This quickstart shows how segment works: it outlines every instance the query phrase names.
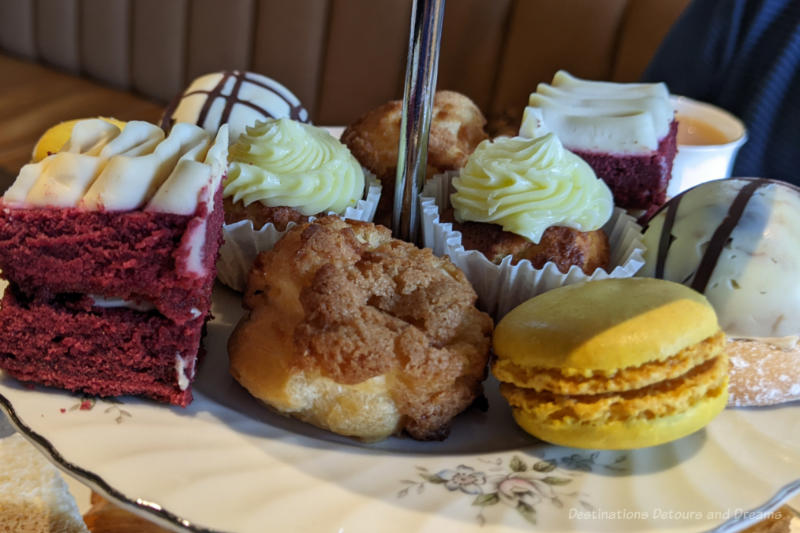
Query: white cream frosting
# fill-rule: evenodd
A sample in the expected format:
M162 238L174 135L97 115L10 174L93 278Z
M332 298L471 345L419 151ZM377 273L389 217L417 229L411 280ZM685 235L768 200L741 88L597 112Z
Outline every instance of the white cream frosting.
M757 189L747 203L744 211L723 249L705 289L705 294L717 312L721 327L730 338L758 340L785 348L796 342L800 331L800 190L773 181ZM664 264L663 278L690 284L714 233L728 213L731 203L748 180L730 179L709 182L688 191L680 199L671 232L671 240ZM654 276L666 212L665 208L650 221L644 235L646 263L639 275Z
M128 211L145 207L152 211L191 215L202 201L207 203L223 176L227 162L227 129L221 129L213 145L208 134L198 127L190 124L177 124L166 139L162 129L146 122L130 121L121 132L117 127L99 119L90 119L76 123L70 139L61 151L49 156L38 163L25 165L15 181L3 197L5 204L22 207L75 207L87 210Z
M553 133L538 138L506 137L481 142L470 156L467 163L453 183L455 191L450 198L456 220L483 222L501 225L505 231L516 233L535 243L539 243L544 232L551 226L567 226L584 232L599 229L608 221L613 210L612 195L606 184L597 177L589 165L579 157L565 149Z
M94 294L90 294L89 297L92 298L94 306L104 308L125 308L140 311L148 311L156 308L149 302L137 302L121 298L106 297L101 295Z
M552 84L539 84L536 91L530 95L529 104L524 113L519 135L534 138L552 132L558 135L563 144L569 149L627 154L645 153L657 149L660 140L668 134L674 115L667 88L664 84L628 84L582 80L560 70L554 77Z
M176 352L175 368L177 377L177 382L180 390L185 391L189 387L194 376L187 376L186 371L188 365L185 359L181 356L180 352Z
M347 147L322 128L288 119L275 119L257 123L230 148L230 164L223 196L246 205L257 201L268 206L284 206L291 207L308 216L330 211L341 214L349 207L355 206L363 196L365 181L363 169Z

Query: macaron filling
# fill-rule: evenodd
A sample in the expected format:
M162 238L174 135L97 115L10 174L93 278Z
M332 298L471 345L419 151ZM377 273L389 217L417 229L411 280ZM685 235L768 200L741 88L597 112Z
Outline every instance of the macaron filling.
M497 360L492 371L499 380L510 383L518 387L538 391L551 391L560 394L579 394L584 395L633 390L680 377L699 365L717 356L724 347L726 342L725 336L721 331L697 344L691 345L665 360L650 361L641 365L612 370L560 369L537 367L524 367L508 359Z
M513 408L521 409L528 415L547 425L600 425L615 421L626 422L636 419L653 419L686 412L701 402L717 398L727 390L727 359L719 353L716 357L697 366L681 376L636 389L623 391L581 395L560 394L553 391L534 391L505 383L501 385L501 391Z

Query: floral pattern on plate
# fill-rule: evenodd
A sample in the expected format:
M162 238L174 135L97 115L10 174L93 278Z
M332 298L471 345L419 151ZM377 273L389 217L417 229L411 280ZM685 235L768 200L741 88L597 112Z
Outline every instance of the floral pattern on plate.
M482 466L475 467L464 464L432 473L425 466L417 466L417 474L421 481L406 479L400 481L405 487L398 491L397 496L404 499L412 490L417 494L423 494L427 485L439 485L451 492L474 496L471 505L479 508L476 518L479 525L484 526L487 520L484 509L500 503L514 509L530 523L537 524L537 507L547 503L559 509L564 508L564 499L570 499L590 512L594 507L583 492L569 488L580 471L590 472L598 468L621 473L628 472L627 455L619 454L611 464L599 461L599 452L584 454L576 453L553 459L536 459L529 463L517 454L506 461L502 456L491 460L481 458ZM573 470L558 468L559 463Z

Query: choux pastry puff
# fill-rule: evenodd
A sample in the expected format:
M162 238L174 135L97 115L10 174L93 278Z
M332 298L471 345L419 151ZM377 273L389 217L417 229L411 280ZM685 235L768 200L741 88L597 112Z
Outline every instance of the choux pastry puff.
M539 295L518 306L503 318L495 329L493 372L501 383L501 393L510 403L515 420L523 429L541 440L565 446L596 449L630 449L656 445L677 439L699 430L724 409L727 400L728 362L724 352L725 338L719 327L715 311L703 295L677 283L647 278L629 278L594 281L561 287Z

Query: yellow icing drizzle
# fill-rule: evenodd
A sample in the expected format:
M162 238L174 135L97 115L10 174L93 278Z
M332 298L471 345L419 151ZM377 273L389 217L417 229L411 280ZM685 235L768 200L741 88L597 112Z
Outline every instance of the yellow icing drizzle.
M291 207L306 215L312 215L323 212L343 213L348 206L354 205L362 197L364 188L364 175L360 165L345 146L323 129L285 118L257 123L246 131L230 149L228 176L224 192L224 197L231 197L234 202L242 201L246 206L257 200L270 207L282 206Z
M582 231L598 230L610 217L613 209L612 195L607 186L581 158L564 148L556 136L551 133L534 139L518 137L482 141L477 147L453 184L457 191L450 196L455 216L459 222L470 221L499 224L505 231L514 232L537 244L549 226L566 226Z

